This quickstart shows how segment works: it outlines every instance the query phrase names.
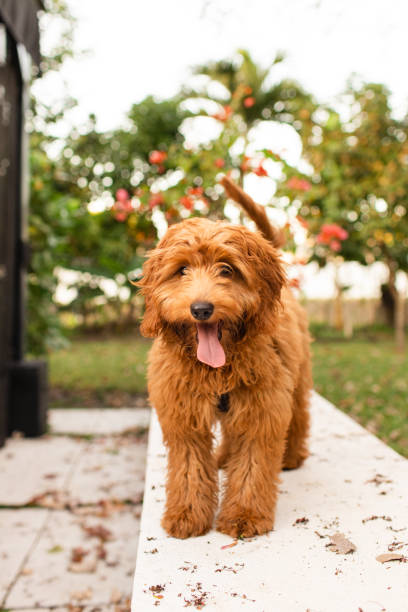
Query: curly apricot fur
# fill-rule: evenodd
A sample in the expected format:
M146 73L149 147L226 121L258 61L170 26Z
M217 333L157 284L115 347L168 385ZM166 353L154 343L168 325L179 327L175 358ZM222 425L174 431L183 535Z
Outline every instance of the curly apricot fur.
M265 237L244 227L195 218L171 227L145 263L143 279L139 283L146 300L146 311L141 329L145 335L156 337L149 356L148 383L150 401L157 411L168 452L167 500L162 525L170 535L180 538L200 535L212 528L218 501L218 467L223 468L226 475L221 506L216 523L217 529L234 537L261 534L273 529L280 469L298 467L308 455L306 440L309 426L308 401L312 383L309 350L309 337L305 314L286 285L286 279L279 253ZM190 304L199 300L214 303L214 311L209 322L221 322L222 344L226 357L225 366L213 368L197 360L196 323L190 312ZM217 420L221 421L222 441L218 450L214 448L213 430ZM217 408L219 395L229 393L229 411L222 414ZM233 268L232 277L224 278L219 272L223 262Z

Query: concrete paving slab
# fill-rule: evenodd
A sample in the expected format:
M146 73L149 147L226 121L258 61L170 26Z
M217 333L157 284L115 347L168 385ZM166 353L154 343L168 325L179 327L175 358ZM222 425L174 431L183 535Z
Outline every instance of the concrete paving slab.
M52 433L64 434L99 435L105 434L110 435L119 434L130 429L140 427L145 428L149 426L150 418L150 408L136 408L134 409L53 409L48 411L48 423Z
M103 437L94 439L86 444L84 451L79 460L69 485L68 490L70 498L82 504L96 503L103 499L108 498L112 499L137 501L143 498L146 455L146 439L131 436L121 437Z
M7 440L6 444L0 451L0 505L25 505L34 497L51 490L61 490L69 474L82 451L83 445L80 441L67 438L54 438L46 436L36 439L12 438Z
M55 511L50 514L50 518L35 549L27 561L25 569L6 600L5 608L14 610L20 608L48 608L58 606L66 610L69 604L96 606L105 606L101 609L109 609L110 604L122 605L130 598L134 561L136 553L140 521L138 511L126 508L106 518L95 516L78 516L66 511ZM87 552L79 563L72 565L72 550L78 548L77 556ZM84 527L93 528L94 537L89 537Z
M35 509L10 510L2 509L0 512L0 607L10 585L17 575L26 555L27 555L44 524L47 516L47 510Z
M160 527L165 497L164 489L166 460L157 418L153 415L149 441L145 494L132 603L133 612L146 611L158 606L164 611L174 612L183 608L205 606L206 610L229 611L245 608L259 612L341 612L360 609L366 612L405 612L408 598L407 562L395 561L382 564L375 557L394 550L408 558L408 462L315 393L312 400L311 456L300 470L282 473L281 492L278 502L275 530L269 534L244 541L235 541L213 530L203 537L180 540L168 537ZM329 545L334 534L341 534L355 545L355 552L337 553Z

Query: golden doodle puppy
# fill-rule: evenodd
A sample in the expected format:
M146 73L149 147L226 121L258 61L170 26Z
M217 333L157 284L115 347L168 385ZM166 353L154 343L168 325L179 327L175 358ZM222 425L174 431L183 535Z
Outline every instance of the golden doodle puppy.
M234 537L261 534L273 529L280 469L299 467L307 456L308 408L311 379L308 329L305 314L286 285L286 278L278 250L282 237L269 223L265 211L226 176L222 182L228 194L240 203L261 231L253 232L244 227L194 217L171 227L144 263L142 280L138 283L145 297L145 313L141 328L143 335L156 338L149 356L148 379L149 397L158 415L168 453L167 502L162 524L167 533L178 538L202 535L212 528L218 502L218 468L225 469L225 481L221 505L216 522L216 529ZM218 448L214 449L213 427L217 420L221 422L222 440Z

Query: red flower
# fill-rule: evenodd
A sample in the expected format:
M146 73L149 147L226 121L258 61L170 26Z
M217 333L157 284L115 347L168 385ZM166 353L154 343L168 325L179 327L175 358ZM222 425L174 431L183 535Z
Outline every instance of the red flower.
M243 100L243 105L247 108L251 108L255 103L255 98L253 97L248 97Z
M332 240L329 245L329 246L333 251L337 252L341 250L341 243L337 240Z
M317 235L316 240L317 243L329 245L332 250L337 252L341 250L341 242L348 238L348 232L336 224L324 224L321 228L320 233Z
M225 162L224 159L220 158L217 158L214 163L214 165L218 168L223 168L225 166Z
M186 209L191 210L192 210L194 206L194 202L191 197L187 196L183 196L180 198L180 202Z
M192 196L200 196L202 195L204 191L202 187L192 187L188 189L188 194Z
M232 109L229 105L225 105L220 113L215 113L212 117L220 121L224 122L228 120L232 114Z
M300 289L300 279L298 278L293 278L289 280L289 286L294 287L298 289Z
M114 212L114 217L117 221L122 222L126 221L127 217L127 214L124 212L116 212L115 214Z
M150 152L149 157L149 162L152 164L161 164L166 160L168 155L165 151L154 150Z
M291 189L302 191L309 191L311 188L311 183L305 179L294 176L287 181L287 186Z
M263 176L267 176L269 175L261 163L258 167L253 170L253 171L256 175L261 177Z
M150 198L148 204L151 211L155 206L156 206L160 205L164 203L164 198L162 194L160 193L156 193L158 194L152 194Z
M129 194L127 190L123 188L121 188L116 191L116 200L120 202L124 202L129 199Z
M305 228L308 229L309 225L308 222L299 215L297 215L296 218L299 223Z
M250 170L251 168L250 161L250 157L244 155L243 160L240 167L241 167L242 172L245 172Z

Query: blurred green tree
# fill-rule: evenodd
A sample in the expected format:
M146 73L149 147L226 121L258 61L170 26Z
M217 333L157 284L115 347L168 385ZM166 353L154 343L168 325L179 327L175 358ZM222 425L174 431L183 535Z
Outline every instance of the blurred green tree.
M381 260L389 270L388 290L395 306L393 315L399 345L403 336L403 325L400 312L396 315L396 308L400 301L395 283L397 270L408 271L408 222L406 196L408 188L408 118L397 119L392 115L389 99L390 93L383 85L370 83L357 86L350 85L342 99L342 117L332 109L320 107L310 116L309 129L302 134L303 156L310 166L310 174L301 176L295 169L286 168L286 176L277 194L298 200L300 216L308 221L310 232L317 238L312 256L323 266L338 255L346 260L369 264ZM334 235L329 239L324 227L328 224L334 224L345 232L340 240ZM300 188L296 181L307 181L307 189Z

